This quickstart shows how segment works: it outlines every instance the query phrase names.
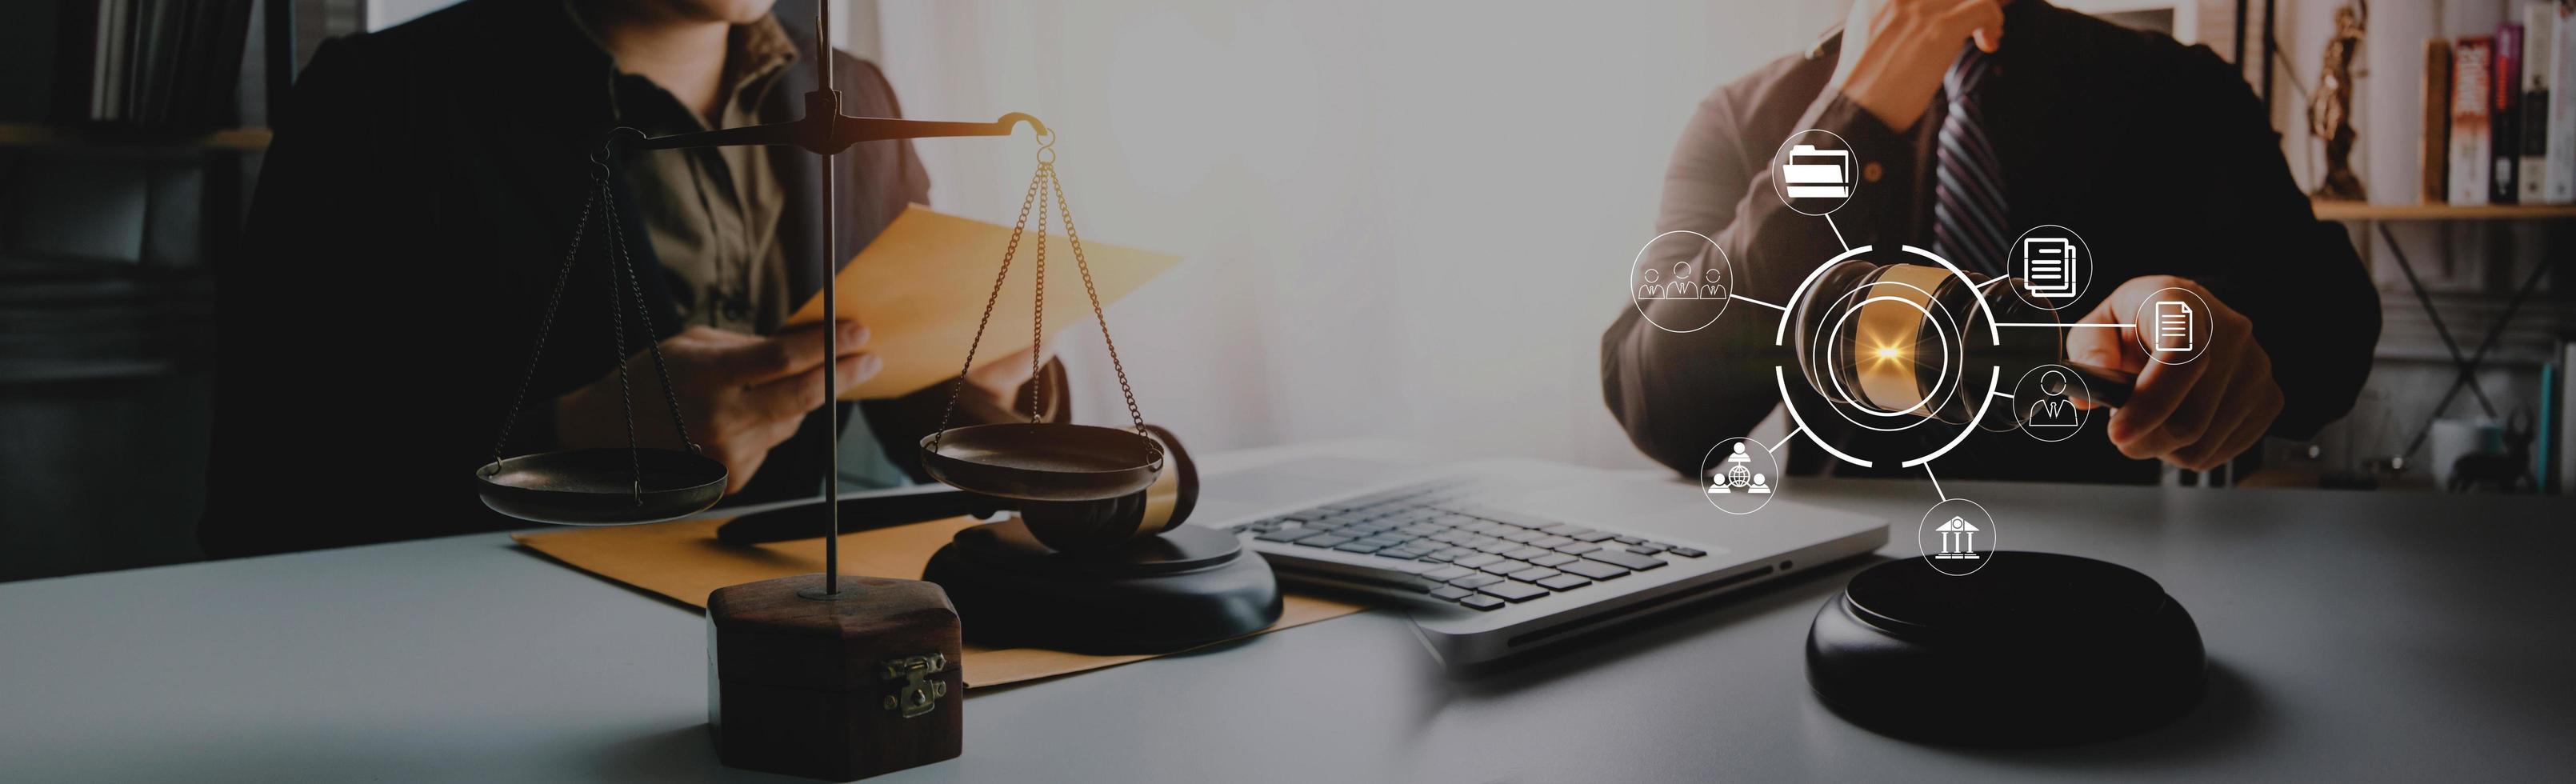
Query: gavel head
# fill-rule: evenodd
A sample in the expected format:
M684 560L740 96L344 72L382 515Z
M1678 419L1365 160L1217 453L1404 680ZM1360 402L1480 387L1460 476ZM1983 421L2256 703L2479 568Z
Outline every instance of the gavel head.
M2000 368L2002 382L2009 385L2027 369L2060 361L2062 329L1992 329L1994 323L2055 323L2054 312L2029 305L2005 287L2025 285L2018 279L1997 282L1980 273L1955 274L1939 266L1908 264L1880 265L1854 258L1826 270L1790 304L1796 360L1811 388L1830 402L1867 418L1931 417L1963 424L1978 411L1990 367ZM1989 429L2006 430L2019 424L2009 413L1997 413L1979 424Z
M1011 501L1033 538L1059 552L1076 553L1114 548L1134 540L1156 536L1185 522L1195 505L1200 486L1194 464L1174 434L1158 426L1147 425L1148 433L1162 444L1166 458L1163 470L1146 489L1118 497L1091 501Z

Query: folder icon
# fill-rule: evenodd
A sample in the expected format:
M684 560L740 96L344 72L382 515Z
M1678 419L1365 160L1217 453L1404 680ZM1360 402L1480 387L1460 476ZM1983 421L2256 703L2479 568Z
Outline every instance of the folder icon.
M1792 198L1844 198L1850 196L1850 153L1845 150L1821 150L1812 145L1801 144L1793 146L1787 161L1781 165L1780 178L1786 194Z

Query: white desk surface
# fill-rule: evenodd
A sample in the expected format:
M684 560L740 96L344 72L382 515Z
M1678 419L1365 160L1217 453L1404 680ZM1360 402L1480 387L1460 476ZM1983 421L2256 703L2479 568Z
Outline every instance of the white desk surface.
M977 694L967 700L965 757L877 779L889 782L1124 781L1563 781L1800 780L2051 781L2072 778L2251 780L2544 780L2576 772L2575 506L2561 499L2263 490L2217 491L1955 482L1947 489L2015 522L2012 547L2084 554L2126 564L2159 579L2197 618L2214 666L2209 700L2179 724L2125 741L2046 751L1954 750L1895 741L1848 726L1818 705L1804 683L1801 643L1812 615L1859 564L1840 566L1471 680L1442 678L1397 613L1368 612L1210 650ZM350 549L0 584L0 781L795 781L719 767L705 731L705 630L697 613L539 559L494 533ZM1923 481L1805 481L1797 500L1882 515L1899 525L1885 556L1912 556L1911 526L1935 497Z

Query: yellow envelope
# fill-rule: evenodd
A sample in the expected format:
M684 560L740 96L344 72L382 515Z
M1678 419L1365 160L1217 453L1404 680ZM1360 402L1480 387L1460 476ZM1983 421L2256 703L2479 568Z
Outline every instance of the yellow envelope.
M973 338L1011 234L1011 227L940 213L918 204L910 205L837 275L839 318L867 323L872 332L868 348L885 363L877 376L839 395L848 400L898 397L954 378ZM1029 347L1037 253L1035 229L1031 226L1020 246L975 358L978 366ZM1178 256L1085 240L1083 251L1104 308L1179 262ZM1049 333L1088 317L1092 311L1070 246L1057 223L1046 238L1047 294L1044 312ZM786 321L790 325L822 320L822 299L819 293Z

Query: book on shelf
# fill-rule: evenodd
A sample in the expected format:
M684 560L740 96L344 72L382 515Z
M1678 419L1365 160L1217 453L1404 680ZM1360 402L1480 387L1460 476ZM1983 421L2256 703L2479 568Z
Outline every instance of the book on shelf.
M2549 103L2554 80L2556 10L2553 3L2532 2L2524 4L2522 24L2524 42L2520 86L2521 126L2517 136L2518 171L2516 177L2519 204L2545 204L2546 157L2549 119Z
M2523 28L2519 23L2507 22L2499 25L2492 38L2491 69L2488 80L2490 100L2489 113L2490 148L2489 204L2513 204L2519 201L2518 175L2520 167L2521 95L2521 65L2523 54Z
M196 133L238 123L238 83L249 30L252 0L61 0L53 120L67 125L103 124L154 132Z
M2457 205L2480 205L2488 203L2491 139L2489 131L2489 81L2493 40L2487 36L2464 36L2451 46L2453 54L2450 117L2449 203Z
M2548 117L2546 131L2543 200L2555 204L2576 203L2576 6L2560 4L2552 7L2552 88L2546 104Z
M2436 37L2426 41L2424 47L2424 70L2419 88L2422 110L2418 152L2420 172L2418 198L2422 203L2435 204L2448 201L2450 187L2448 169L2450 154L2451 98L2453 55L2448 39Z
M2576 384L2570 384L2566 374L2570 369L2576 369L2576 340L2561 340L2557 358L2559 375L2555 399L2543 403L2555 405L2556 432L2542 430L2538 438L2553 439L2556 445L2556 457L2551 477L2543 477L2543 481L2555 481L2560 493L2576 493L2576 462L2571 462L2569 458L2576 455L2576 424L2568 421L2569 412L2576 411Z

